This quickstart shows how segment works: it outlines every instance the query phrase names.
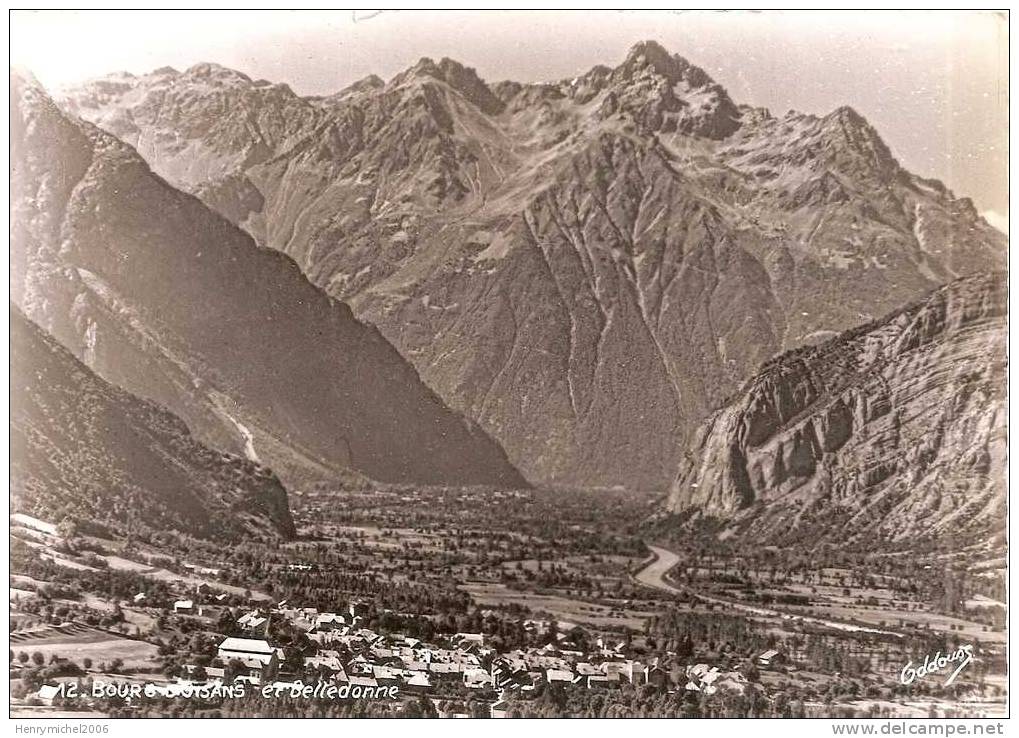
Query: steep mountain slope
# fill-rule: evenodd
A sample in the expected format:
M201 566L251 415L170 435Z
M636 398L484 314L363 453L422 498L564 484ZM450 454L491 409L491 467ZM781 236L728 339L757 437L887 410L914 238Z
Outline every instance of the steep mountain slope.
M272 467L289 485L351 473L382 481L436 484L524 484L500 447L470 422L447 409L377 330L356 321L347 307L313 287L285 255L256 247L248 235L155 176L136 152L112 136L62 113L38 86L15 77L12 92L12 297L29 318L41 325L99 375L137 395L158 402L183 419L199 439L216 448L243 453Z
M214 451L196 441L179 418L100 379L12 305L11 310L11 487L14 506L48 519L61 520L65 516L160 529L173 529L219 540L251 536L293 536L294 530L284 489L270 470L245 459Z
M957 276L1004 267L1005 238L978 217L970 202L903 170L868 122L847 107L822 117L792 112L782 117L737 104L704 71L650 41L636 45L617 68L599 66L574 79L548 84L500 83L491 87L457 61L425 59L386 83L370 77L331 97L302 99L285 89L270 96L229 70L209 68L236 96L228 107L190 72L133 78L120 93L99 94L103 81L70 92L64 103L102 126L126 117L152 145L152 166L249 231L260 244L288 253L309 278L381 330L440 396L501 441L512 461L533 481L548 484L622 485L665 489L674 476L685 435L769 357L880 316ZM187 166L192 157L222 159L222 150L234 151L233 170L198 183ZM294 122L282 132L239 124L256 116ZM272 154L247 161L241 154L261 139L273 139ZM213 114L236 122L211 124ZM240 145L232 131L251 134Z
M956 540L968 544L977 536L1004 533L1007 437L1005 399L1007 322L1006 280L1003 274L973 276L954 281L918 303L816 346L794 350L773 360L693 435L669 499L669 509L719 517L739 532L763 540Z

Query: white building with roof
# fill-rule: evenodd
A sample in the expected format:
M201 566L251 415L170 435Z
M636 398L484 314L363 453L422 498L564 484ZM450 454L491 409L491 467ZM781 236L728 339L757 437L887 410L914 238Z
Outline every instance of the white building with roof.
M272 646L263 639L256 639L228 637L218 647L218 658L228 665L233 661L239 661L246 669L249 677L255 677L264 680L275 674L279 664L280 650Z

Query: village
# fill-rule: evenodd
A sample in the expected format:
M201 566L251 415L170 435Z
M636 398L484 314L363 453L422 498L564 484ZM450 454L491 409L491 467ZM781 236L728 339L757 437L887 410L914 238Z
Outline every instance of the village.
M232 697L254 694L264 697L407 700L426 695L439 705L460 693L487 704L489 717L506 718L513 700L525 700L546 685L593 690L604 690L651 685L661 690L672 690L670 673L655 658L646 662L633 659L624 640L613 644L600 637L589 651L574 647L569 623L525 619L522 626L530 633L548 639L546 645L500 652L487 643L485 633L451 633L434 643L398 633L382 634L363 625L371 605L353 600L343 611L323 612L282 601L271 607L254 607L233 622L232 634L219 639L213 654L198 653L161 681L142 684L142 675L97 676L90 690L53 683L42 684L33 696L41 705L52 705L70 697L77 698L77 710L94 697L119 697L127 703L145 698L173 698L183 696ZM724 690L742 694L752 687L742 670L723 670L703 662L686 666L683 690L711 695ZM175 600L168 610L179 617L216 617L221 625L228 610L218 604L227 598L202 584L189 599ZM285 645L267 635L277 629L303 634L300 647ZM782 653L772 648L757 655L757 665L766 669L782 663ZM132 605L144 605L146 594L140 591L132 599ZM468 716L451 712L446 717Z
M601 610L578 611L578 622L512 604L471 604L470 597L449 595L457 615L451 619L438 613L396 611L366 597L337 598L337 607L327 609L285 599L273 601L266 594L223 582L228 573L219 567L184 561L175 566L154 556L96 553L102 546L79 535L72 554L58 526L21 514L12 517L21 572L12 579L11 674L27 687L16 702L42 709L140 711L146 703L198 698L206 708L232 698L383 701L397 710L430 702L438 716L505 717L550 689L607 693L626 689L711 696L723 692L741 694L762 688L751 671L776 667L783 660L779 650L762 648L746 657L678 664L675 653L650 646L647 635L624 625L596 625ZM325 574L319 564L292 559L273 569L275 575L306 584ZM95 593L75 595L61 591L55 580L70 574ZM643 610L653 613L656 594L648 590ZM475 624L476 630L445 630L458 622ZM100 647L122 659L100 659ZM81 656L94 645L95 659ZM616 604L619 612L638 603ZM92 573L100 579L93 586L86 575Z

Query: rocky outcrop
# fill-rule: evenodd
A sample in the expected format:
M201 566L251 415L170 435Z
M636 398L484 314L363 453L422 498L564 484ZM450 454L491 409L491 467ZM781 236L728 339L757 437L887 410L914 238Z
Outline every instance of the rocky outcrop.
M184 420L198 439L213 447L246 455L271 467L292 487L310 479L334 480L345 475L399 483L524 485L500 447L474 424L448 409L375 328L359 323L345 306L310 284L286 255L257 247L248 235L155 175L135 151L111 135L62 113L35 83L13 79L11 296L26 313L104 379L165 407ZM188 74L202 78L217 71L196 68Z
M174 176L192 161L233 149L230 165L244 170L235 178L214 177L198 194L267 246L289 254L308 278L378 327L446 403L475 420L503 444L512 462L537 484L619 485L665 490L673 478L687 433L771 356L872 320L961 275L1004 268L1005 237L981 220L967 200L903 170L868 121L848 107L820 116L792 112L782 117L736 104L705 71L651 41L637 45L617 67L599 66L573 79L543 84L500 83L490 86L458 62L425 60L383 84L371 79L329 99L304 100L240 81L224 122L198 124L213 112L217 94L181 75L172 83L139 77L123 92L73 91L66 103L103 127L119 116L139 122L147 141L179 141L146 155L156 171L194 190ZM294 123L270 136L273 154L244 161L243 151L257 140L229 134L253 118ZM166 115L158 114L160 95L175 102Z
M968 535L1001 534L1004 528L1006 437L1005 379L1006 375L1007 305L1005 276L999 273L959 279L910 307L821 344L791 351L767 363L728 404L712 415L692 437L668 501L673 512L696 510L750 535L782 540L908 540L965 541Z
M181 419L104 381L11 306L11 489L14 508L51 520L93 520L132 531L169 529L214 540L291 537L295 534L284 489L272 471L245 458L212 450L195 440Z

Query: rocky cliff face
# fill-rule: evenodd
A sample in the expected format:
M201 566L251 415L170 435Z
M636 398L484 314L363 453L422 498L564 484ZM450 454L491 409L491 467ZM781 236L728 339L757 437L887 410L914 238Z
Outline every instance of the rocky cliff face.
M973 535L1003 534L1005 513L1007 300L1005 276L998 274L962 278L884 319L815 346L794 350L771 361L727 405L712 415L692 437L668 501L672 512L695 510L720 519L735 530L773 540L915 541L921 538L973 543Z
M1004 267L1005 238L979 218L969 201L903 170L868 121L847 107L822 117L792 112L782 117L737 104L702 69L648 41L634 47L622 64L551 84L487 83L457 61L425 59L387 83L371 77L331 97L302 100L287 89L244 80L228 70L211 69L222 83L195 82L193 72L101 81L69 93L64 104L112 131L126 119L152 147L147 157L157 172L192 190L266 246L289 254L309 278L381 330L443 399L498 439L528 479L544 484L617 485L663 489L673 480L686 434L769 357L871 320L960 275ZM204 180L190 164L195 158L226 163Z
M77 520L90 519L127 528L171 529L218 540L246 537L290 537L295 534L284 489L271 470L243 458L215 451L197 442L179 418L102 380L12 306L11 311L11 488L15 507L57 522L68 515Z
M356 320L348 308L310 284L286 255L257 247L250 237L190 195L181 193L156 176L134 150L111 135L61 112L37 85L15 77L12 92L12 204L11 289L14 302L101 377L175 412L204 443L269 465L291 485L350 474L383 481L434 484L524 484L500 447L472 423L451 411L420 381L416 372L375 329Z

